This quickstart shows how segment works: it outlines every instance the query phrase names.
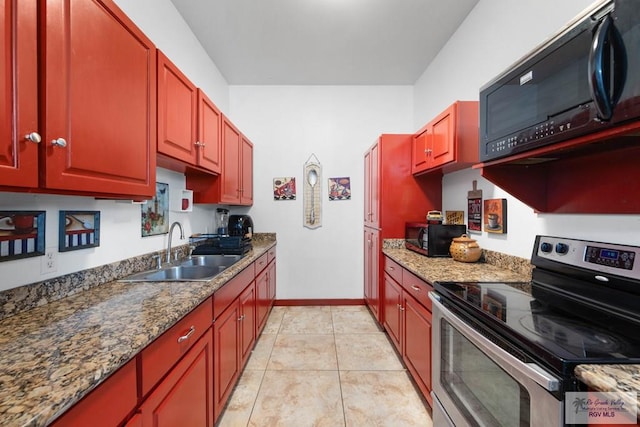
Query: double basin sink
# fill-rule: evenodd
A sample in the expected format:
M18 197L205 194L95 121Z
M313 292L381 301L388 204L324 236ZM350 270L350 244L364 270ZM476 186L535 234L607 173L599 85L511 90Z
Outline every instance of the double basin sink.
M243 255L198 255L189 258L176 265L170 265L164 266L158 269L137 273L120 279L121 282L138 282L161 281L209 281L226 269L242 259Z

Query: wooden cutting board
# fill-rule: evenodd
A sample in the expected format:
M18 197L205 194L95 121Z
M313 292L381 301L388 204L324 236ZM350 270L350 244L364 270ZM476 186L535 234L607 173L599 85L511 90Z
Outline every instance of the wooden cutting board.
M468 192L467 217L467 231L470 233L482 233L482 207L483 203L482 198L482 190L477 189L477 181L474 179L472 184L473 188L472 190Z

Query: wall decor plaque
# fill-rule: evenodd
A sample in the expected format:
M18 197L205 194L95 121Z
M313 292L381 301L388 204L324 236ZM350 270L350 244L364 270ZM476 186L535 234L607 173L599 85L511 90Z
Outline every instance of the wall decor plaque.
M44 255L45 251L45 223L46 211L0 211L0 261L5 261L10 260Z
M60 211L59 234L59 251L62 252L100 246L100 211Z

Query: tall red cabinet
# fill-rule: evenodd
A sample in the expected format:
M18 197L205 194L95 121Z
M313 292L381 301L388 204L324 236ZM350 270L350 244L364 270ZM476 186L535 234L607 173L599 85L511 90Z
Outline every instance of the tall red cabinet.
M404 239L405 222L425 222L427 211L441 208L442 200L442 175L413 177L412 172L412 135L396 134L384 134L365 152L364 159L365 189L364 202L364 296L367 305L380 324L384 321L381 306L383 298L383 268L382 247L384 239Z

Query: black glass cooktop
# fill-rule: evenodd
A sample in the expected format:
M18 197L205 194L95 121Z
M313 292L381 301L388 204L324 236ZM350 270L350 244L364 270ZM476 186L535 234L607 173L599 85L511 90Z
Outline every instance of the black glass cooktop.
M450 309L476 327L490 331L493 337L497 335L515 349L521 350L528 357L544 364L561 374L568 374L577 363L640 363L640 338L617 324L607 321L606 315L594 316L583 318L561 310L539 298L505 283L451 282L435 282L434 290L443 297L442 302ZM525 284L515 285L521 289Z

